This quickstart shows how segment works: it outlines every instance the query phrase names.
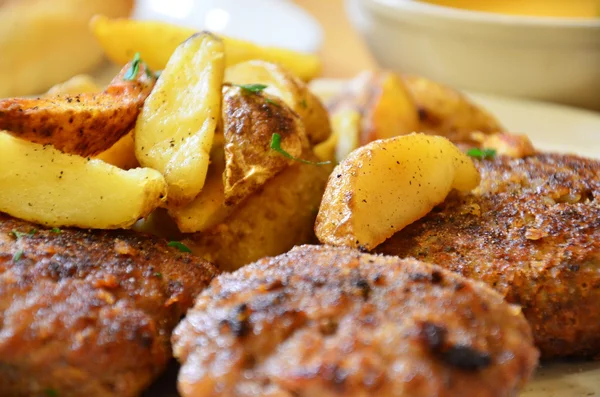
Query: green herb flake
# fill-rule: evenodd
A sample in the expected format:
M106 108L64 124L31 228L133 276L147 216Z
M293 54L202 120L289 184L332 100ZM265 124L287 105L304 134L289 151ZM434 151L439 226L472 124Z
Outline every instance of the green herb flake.
M14 261L12 262L17 262L23 257L24 251L22 250L18 250L13 256L12 260Z
M154 276L158 278L162 279L162 274L161 272L157 272L153 274L155 275Z
M270 148L285 157L292 160L306 164L315 165L319 166L324 165L331 164L331 161L318 162L314 162L294 157L283 149L281 146L281 135L277 133L273 133L271 141Z
M192 252L191 249L184 244L178 241L170 241L168 244L169 247L173 247L178 249L181 252L191 253Z
M300 103L301 107L305 109L308 107L306 99L303 99Z
M467 151L467 155L474 158L483 159L491 159L495 157L497 153L498 152L494 149L485 149L473 148Z
M139 66L141 61L140 54L139 52L136 52L131 63L131 65L124 76L124 80L132 81L136 78L139 72Z
M54 389L46 389L44 392L47 397L59 397L59 393Z
M62 230L58 228L55 227L51 229L51 232L57 234L61 234L62 232Z
M28 234L30 236L34 236L37 232L38 230L34 228L33 229L32 228Z
M234 86L241 88L244 92L257 94L262 92L263 90L267 88L267 86L263 84L248 84L240 85L234 84Z
M276 102L269 98L266 98L265 101L266 103L276 106L276 107L280 107L280 104Z
M157 79L161 76L162 72L160 69L158 72L157 70L154 74L154 77Z
M27 233L23 233L18 231L15 229L14 229L9 233L13 236L18 240L19 239L27 235Z

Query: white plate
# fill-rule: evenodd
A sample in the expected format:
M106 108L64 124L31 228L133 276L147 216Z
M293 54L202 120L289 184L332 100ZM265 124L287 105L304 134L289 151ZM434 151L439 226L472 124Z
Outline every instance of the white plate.
M511 132L527 134L533 142L535 147L541 150L547 151L578 154L583 156L600 158L600 113L564 106L521 99L508 98L483 94L469 93L469 97L484 107L500 121L506 129Z

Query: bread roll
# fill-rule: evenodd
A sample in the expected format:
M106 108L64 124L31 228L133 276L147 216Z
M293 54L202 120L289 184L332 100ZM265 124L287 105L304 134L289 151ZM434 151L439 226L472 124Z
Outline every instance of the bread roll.
M0 0L0 97L9 97L42 93L55 84L65 80L76 74L91 70L103 59L102 51L88 28L89 21L94 14L102 14L113 17L129 16L135 0Z

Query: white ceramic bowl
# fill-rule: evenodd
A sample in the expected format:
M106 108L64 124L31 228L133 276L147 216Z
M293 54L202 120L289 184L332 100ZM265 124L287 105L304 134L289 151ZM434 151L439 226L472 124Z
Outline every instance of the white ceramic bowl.
M428 4L411 0L346 0L348 13L353 23L364 36L373 54L383 68L404 72L420 74L458 88L511 96L525 97L568 104L600 110L600 18L595 20L512 16L455 9Z

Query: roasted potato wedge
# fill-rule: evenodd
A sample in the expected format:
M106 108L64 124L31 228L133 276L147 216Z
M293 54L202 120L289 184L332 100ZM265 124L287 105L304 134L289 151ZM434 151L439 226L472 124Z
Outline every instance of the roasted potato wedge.
M135 146L133 132L132 130L131 132L124 136L110 148L107 150L94 157L95 158L125 170L133 168L139 167L139 163L135 155Z
M307 85L283 67L276 64L258 60L253 60L228 67L225 74L225 81L237 84L262 84L267 86L265 92L280 98L294 111L299 115L304 124L307 136L312 145L326 140L332 134L327 111L318 98L309 90Z
M117 64L123 64L132 57L134 53L140 52L150 67L156 70L162 70L165 66L178 45L196 32L192 29L160 22L131 20L127 19L112 19L102 16L96 16L91 23L91 29L108 57ZM293 74L306 81L315 77L321 72L321 63L318 56L279 48L264 47L242 40L221 36L225 45L227 66L254 59L259 59L280 64L290 70Z
M452 188L468 192L479 184L480 176L471 159L447 139L423 134L411 134L373 142L354 151L335 168L329 179L315 225L316 235L322 243L371 250L404 227L424 216L445 199Z
M63 153L51 147L25 141L0 132L0 189L4 192L0 196L0 211L22 219L52 227L73 226L83 228L108 229L127 228L162 204L166 193L166 184L161 174L154 170L141 168L125 171L101 161Z
M74 95L86 93L97 93L102 91L102 88L97 83L95 79L88 75L77 75L61 83L57 84L50 88L45 95L51 97L59 95Z
M225 64L223 43L216 37L208 33L200 33L191 37L179 46L169 61L151 94L145 102L135 127L135 142L136 156L141 165L158 170L164 175L169 187L168 200L172 205L183 205L192 201L200 192L204 184L209 163L209 156L218 122L221 116L221 94Z
M222 222L204 231L190 235L187 242L195 253L218 265L223 270L234 270L257 259L286 252L295 245L311 242L314 238L313 226L315 218L331 166L322 166L297 163L287 168L272 179L258 192L249 197L235 209L233 213ZM316 159L309 149L301 157L312 161Z
M225 146L225 172L223 176L225 204L232 205L237 204L256 191L277 174L295 162L269 149L274 132L281 136L281 148L294 157L299 157L308 146L308 142L303 125L298 116L284 104L259 92L255 93L246 89L234 86L225 88L223 99L223 122Z
M487 134L504 131L502 127L493 116L484 109L470 102L462 93L440 84L419 76L409 75L404 75L403 79L415 102L419 111L420 125L420 132L444 136L456 143L474 143L470 134L477 131Z
M92 156L108 149L133 127L142 105L154 86L155 78L146 68L143 62L138 62L138 71L132 80L125 79L133 65L128 63L102 93L86 93L75 95L34 98L13 98L0 100L0 129L5 130L13 136L44 145L50 144L62 152L87 156Z

